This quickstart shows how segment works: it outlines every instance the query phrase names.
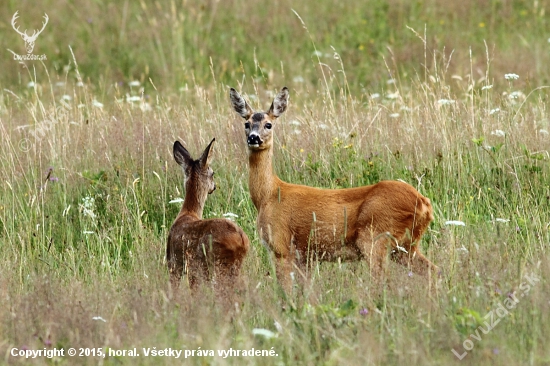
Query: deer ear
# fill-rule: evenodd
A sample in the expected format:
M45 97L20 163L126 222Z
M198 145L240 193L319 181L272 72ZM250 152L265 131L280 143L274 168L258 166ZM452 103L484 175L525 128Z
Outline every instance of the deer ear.
M175 141L173 148L173 155L176 162L185 169L185 170L192 165L193 161L192 157L182 144L178 141Z
M289 98L289 92L287 87L283 87L283 89L276 95L268 112L268 115L273 118L277 118L283 113L284 113L287 107Z
M212 150L212 146L215 140L215 137L206 148L202 154L199 160L200 163L203 168L206 167L208 167L210 163L212 154L211 155Z
M248 104L234 88L230 88L230 97L234 110L241 115L244 119L248 120L253 113L252 109Z

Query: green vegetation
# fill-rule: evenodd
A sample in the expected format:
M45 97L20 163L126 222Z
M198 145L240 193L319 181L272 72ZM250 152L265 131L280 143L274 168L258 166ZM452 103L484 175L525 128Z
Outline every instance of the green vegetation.
M24 43L10 25L11 18L18 9L20 29L39 28L45 11L51 19L32 51L48 60L17 62L8 51L0 61L0 136L0 354L4 363L18 363L9 350L94 347L107 351L138 348L141 357L34 358L33 364L247 364L352 365L407 364L440 365L460 362L451 349L461 354L474 345L461 362L468 364L544 365L550 362L546 341L550 335L549 267L550 221L550 118L548 114L550 3L543 1L381 2L321 1L93 2L82 4L49 0L31 5L9 0L0 5L1 46L24 55ZM276 281L269 253L260 243L255 230L256 213L248 194L248 165L242 120L229 107L228 84L243 92L256 108L267 108L275 91L286 85L291 89L291 105L276 126L275 170L283 180L320 187L341 188L375 183L382 179L403 179L433 201L435 220L421 243L424 254L444 270L437 291L428 292L428 282L391 263L385 288L375 289L366 263L321 263L312 269L310 286L284 299ZM215 304L211 290L193 298L185 286L176 295L170 290L164 257L166 234L181 205L170 201L183 197L183 175L170 153L177 138L196 156L214 136L216 140L213 162L218 188L208 199L204 217L221 217L230 211L251 239L252 247L243 269L246 290L232 314ZM215 351L216 357L193 356L184 361L143 355L142 348ZM219 357L216 350L276 350L276 357ZM487 334L487 313L499 319L500 305L516 295L518 302ZM451 220L464 222L465 227L445 223Z

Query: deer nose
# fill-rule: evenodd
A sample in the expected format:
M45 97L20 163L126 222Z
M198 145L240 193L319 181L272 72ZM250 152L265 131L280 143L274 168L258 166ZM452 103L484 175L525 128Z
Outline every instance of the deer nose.
M260 145L262 142L259 135L255 134L250 134L247 139L248 145Z

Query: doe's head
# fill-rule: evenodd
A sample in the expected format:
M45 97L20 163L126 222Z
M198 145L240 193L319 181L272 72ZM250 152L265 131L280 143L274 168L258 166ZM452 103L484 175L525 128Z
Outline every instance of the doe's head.
M175 141L173 148L173 155L175 160L183 169L185 177L184 183L186 192L186 195L195 194L200 202L205 201L208 194L211 194L216 188L214 180L214 172L210 166L212 147L215 139L213 139L206 148L199 159L195 160L193 159L187 150L179 141Z
M233 107L237 113L246 120L244 125L248 146L250 150L262 150L272 147L272 142L273 130L272 132L273 123L280 115L284 113L287 107L289 98L289 92L287 87L284 87L276 96L273 101L270 108L267 112L254 112L244 98L233 88L230 89L230 97Z

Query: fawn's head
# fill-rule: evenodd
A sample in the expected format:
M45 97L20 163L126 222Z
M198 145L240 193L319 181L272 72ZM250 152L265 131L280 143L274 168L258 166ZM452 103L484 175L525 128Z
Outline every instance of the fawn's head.
M184 183L186 192L186 196L191 195L195 195L197 200L203 204L206 199L207 195L213 192L217 188L213 179L214 173L212 169L209 165L213 143L216 139L213 139L204 151L199 159L194 160L184 146L179 141L175 141L173 148L173 155L175 160L183 169L185 177Z
M275 97L268 112L254 112L250 106L238 92L232 88L230 90L230 96L233 107L246 121L244 125L247 139L247 143L250 150L261 150L270 148L272 145L273 130L272 132L273 123L286 109L288 104L289 94L288 88L284 87Z

